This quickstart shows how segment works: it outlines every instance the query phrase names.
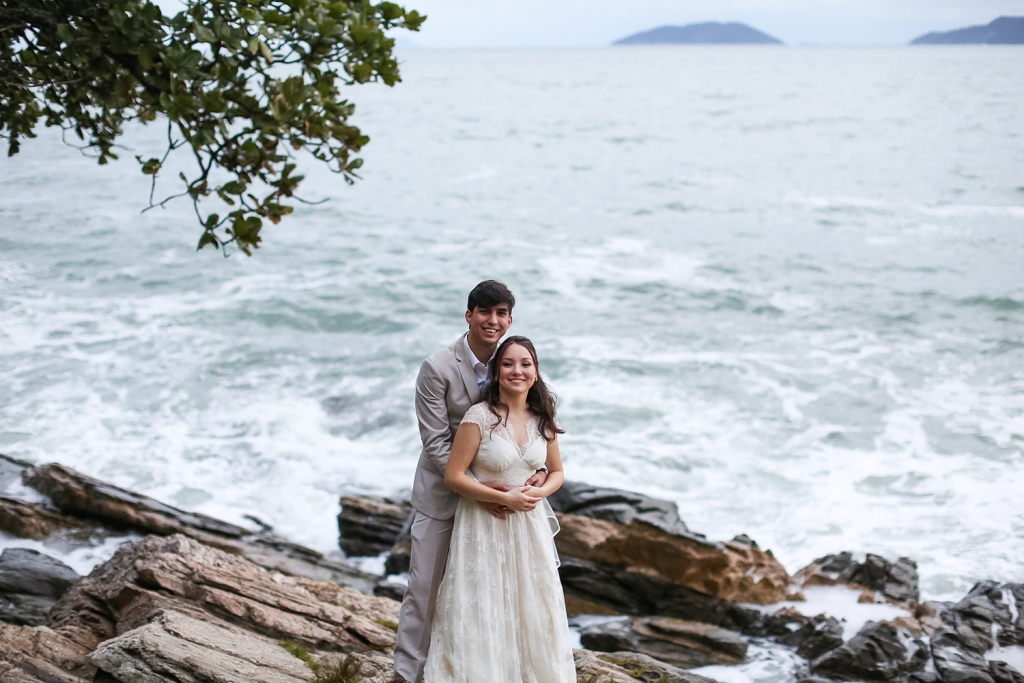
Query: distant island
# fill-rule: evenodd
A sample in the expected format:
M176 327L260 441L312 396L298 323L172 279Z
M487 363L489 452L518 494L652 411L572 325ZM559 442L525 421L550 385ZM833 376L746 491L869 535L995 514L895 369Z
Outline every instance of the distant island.
M921 36L911 41L911 45L928 44L1024 44L1024 17L1012 17L1004 16L996 19L987 25L973 26L945 32L932 32Z
M649 44L782 44L782 41L744 24L735 22L728 23L708 22L678 26L664 26L635 34L614 42L614 45Z

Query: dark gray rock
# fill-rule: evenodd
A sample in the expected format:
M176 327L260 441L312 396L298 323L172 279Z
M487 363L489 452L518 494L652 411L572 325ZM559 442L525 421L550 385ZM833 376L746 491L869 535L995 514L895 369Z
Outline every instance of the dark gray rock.
M881 593L888 601L904 604L915 603L919 598L917 564L909 558L900 558L894 563L878 555L868 554L864 562L860 563L853 560L852 553L843 552L838 554L828 555L817 559L794 576L796 583L801 586L854 584Z
M378 597L385 597L399 602L403 602L406 587L399 584L383 582L377 582L373 590L373 594Z
M1014 17L1002 16L985 25L977 25L946 32L934 32L923 35L913 40L910 44L1024 44L1024 17Z
M928 649L922 641L902 638L895 627L887 623L868 622L849 642L824 654L810 664L812 673L843 681L891 681L923 668L927 661Z
M339 545L348 556L376 556L392 548L413 511L411 505L408 501L376 496L342 496L340 500L341 511L338 517L338 525L340 534Z
M813 660L830 651L843 645L843 627L834 617L826 617L816 621L813 625L811 632L798 645L796 654L809 660Z
M642 521L674 534L688 534L688 528L678 515L678 509L675 503L624 490L598 487L577 482L565 482L548 500L555 512L570 514L628 525L634 520Z
M707 624L662 617L646 617L642 618L609 621L581 628L581 642L585 648L603 652L637 652L679 668L686 669L715 664L730 665L739 664L746 660L747 642L740 634Z
M944 683L993 683L995 674L984 654L997 645L1024 645L1024 617L1019 610L1015 616L1010 607L1011 601L1019 604L1024 595L1024 584L1003 584L989 581L976 584L964 599L944 610L940 616L942 624L931 636L931 649L936 668ZM1007 675L1001 668L1000 675Z
M904 557L893 563L880 556L869 553L864 561L853 572L849 583L854 583L883 594L889 601L898 602L916 601L919 597L917 567L915 561Z
M995 683L1024 683L1024 675L1005 662L1001 661L989 661L991 673Z
M0 556L0 620L14 624L33 626L45 624L50 610L54 604L80 576L75 571L60 561L34 550L21 548L7 548Z
M747 632L763 619L759 611L742 606L735 602L715 597L642 573L618 567L562 556L559 571L560 578L566 594L600 606L617 613L633 615L659 615L708 624L735 631Z

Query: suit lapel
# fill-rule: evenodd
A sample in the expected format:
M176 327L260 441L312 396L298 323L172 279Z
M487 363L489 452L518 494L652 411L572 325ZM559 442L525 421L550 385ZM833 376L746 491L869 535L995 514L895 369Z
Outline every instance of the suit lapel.
M459 371L468 393L473 404L477 403L480 399L479 392L474 371L465 348L464 338L460 338L455 345L455 356L458 363Z

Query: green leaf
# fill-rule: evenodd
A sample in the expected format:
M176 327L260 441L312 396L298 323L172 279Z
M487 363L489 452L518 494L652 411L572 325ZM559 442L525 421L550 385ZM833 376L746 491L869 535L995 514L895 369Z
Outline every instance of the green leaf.
M218 239L212 232L204 232L200 239L197 247L197 251L202 249L208 245L213 245L215 248L220 246Z
M148 175L156 175L160 169L162 165L160 160L156 158L151 158L142 164L142 173Z

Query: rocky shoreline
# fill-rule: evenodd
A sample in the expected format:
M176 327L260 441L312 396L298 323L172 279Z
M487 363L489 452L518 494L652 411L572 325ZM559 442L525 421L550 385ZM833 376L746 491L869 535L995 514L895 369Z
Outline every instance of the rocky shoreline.
M38 466L0 455L0 492L21 488L31 496L0 497L0 532L55 547L96 544L113 538L124 542L112 556L83 578L58 560L30 548L7 548L0 557L0 683L163 682L290 682L381 683L388 679L409 546L407 534L411 508L405 500L363 496L341 497L340 548L349 556L387 555L383 577L283 539L256 518L249 529L179 509L50 463ZM920 601L916 564L908 557L892 562L871 553L861 562L847 552L823 557L792 575L770 553L745 536L718 543L688 529L673 504L625 491L568 483L551 500L563 529L556 538L567 607L583 648L576 651L578 678L589 683L699 683L713 680L691 670L741 666L764 644L785 649L798 662L788 680L932 683L1024 683L1024 676L1008 662L1024 653L1024 584L980 582L957 604ZM815 594L839 590L857 605L888 616L858 623L816 609Z

